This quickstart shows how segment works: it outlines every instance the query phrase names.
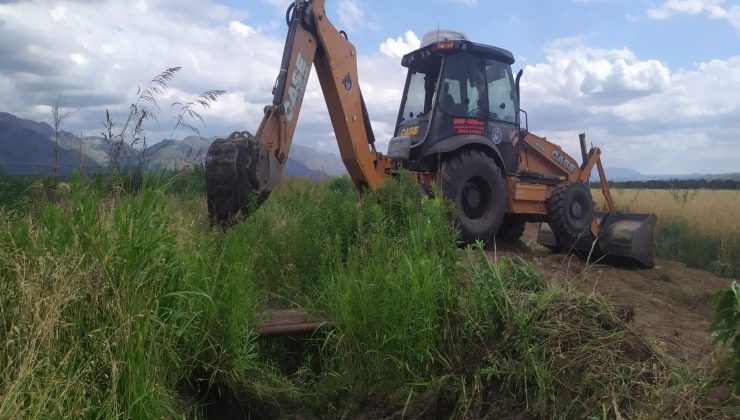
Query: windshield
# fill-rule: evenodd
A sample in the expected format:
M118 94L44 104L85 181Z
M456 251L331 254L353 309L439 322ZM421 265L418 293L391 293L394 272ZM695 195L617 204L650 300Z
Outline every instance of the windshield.
M410 70L407 82L407 89L402 106L399 118L399 124L409 119L419 118L428 114L432 107L434 93L436 86L437 74L426 74L412 70Z

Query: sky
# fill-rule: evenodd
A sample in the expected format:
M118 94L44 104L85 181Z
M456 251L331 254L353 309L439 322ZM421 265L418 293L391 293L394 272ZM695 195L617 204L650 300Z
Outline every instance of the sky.
M647 174L712 173L740 172L740 0L435 0L417 1L363 0L327 0L327 15L338 28L347 31L358 52L359 77L381 152L385 150L393 131L407 71L399 65L402 55L418 47L424 34L439 27L460 30L472 40L512 50L516 60L514 70L524 69L521 105L528 113L530 131L554 141L578 158L578 133L586 132L590 142L602 148L605 166L631 168ZM159 99L158 119L146 125L149 143L171 136L176 121L170 103L190 101L206 90L217 89L228 91L209 109L199 110L205 121L196 125L203 136L223 136L235 131L256 131L277 75L287 28L283 17L290 0L0 0L0 111L39 121L51 122L51 105L60 97L62 105L73 112L61 128L77 134L98 135L108 109L115 120L122 120L140 88L167 67L183 67ZM338 151L317 78L312 74L294 142L325 151ZM173 137L182 137L192 134L178 128Z

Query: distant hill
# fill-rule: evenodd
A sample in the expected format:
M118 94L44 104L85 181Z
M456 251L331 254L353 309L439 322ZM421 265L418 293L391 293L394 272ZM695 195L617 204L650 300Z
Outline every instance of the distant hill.
M54 133L52 127L45 123L22 119L7 113L0 113L0 170L6 173L20 175L45 175L52 174L54 170ZM138 151L126 146L122 152L118 167L138 166L144 157L148 168L154 170L161 169L176 170L191 164L204 163L209 146L216 138L207 138L196 136L189 136L181 140L167 139ZM104 138L93 136L82 138L62 130L59 141L59 173L66 176L83 167L88 172L104 171L108 166L111 154L111 146ZM305 177L318 179L346 174L346 170L340 158L334 154L322 152L294 143L283 176Z
M33 131L45 137L53 137L53 128L48 124L43 122L39 123L31 120L21 119L9 113L0 112L0 123L5 123L11 126L28 129Z
M304 146L293 144L290 153L290 158L300 162L308 168L313 171L321 172L331 176L341 176L347 173L346 168L340 157L334 154L320 151Z
M49 124L19 118L11 114L0 112L0 170L10 174L29 175L47 175L54 172L54 152L53 129ZM198 136L188 136L181 140L169 139L150 145L143 153L126 146L119 161L120 168L138 165L142 157L146 157L147 167L154 170L161 169L177 170L186 165L204 162L209 146L216 138L206 138ZM103 138L94 136L82 138L62 130L59 142L59 174L67 175L82 167L88 172L102 171L107 168L111 153L111 147ZM293 144L284 176L322 178L347 174L340 156L297 144ZM669 180L673 179L684 180L698 179L715 180L740 180L740 173L716 174L643 174L631 168L606 168L606 174L609 180L618 182L631 181Z
M678 180L698 180L702 179L711 180L740 180L740 173L714 174L703 174L699 173L685 174L643 174L630 168L605 168L606 177L611 181L621 182L626 181L643 181Z
M55 161L54 143L50 138L43 135L26 125L16 125L11 122L0 122L0 169L9 174L22 175L45 175L54 173ZM81 166L82 162L90 160L87 156L78 152L60 147L58 155L58 174L63 175L68 175ZM90 161L87 168L98 169L98 165Z

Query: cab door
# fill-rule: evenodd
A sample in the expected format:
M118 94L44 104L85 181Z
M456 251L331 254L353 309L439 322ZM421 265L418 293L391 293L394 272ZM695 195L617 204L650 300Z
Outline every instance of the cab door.
M484 142L488 136L486 121L488 102L486 96L486 86L484 70L486 62L473 55L460 53L446 57L444 61L442 74L439 81L435 111L433 122L431 143L442 141L458 136L473 136Z
M516 173L519 161L520 136L518 120L518 100L510 65L493 60L487 59L485 65L488 103L487 124L489 137L498 148L504 161L506 173L510 175Z

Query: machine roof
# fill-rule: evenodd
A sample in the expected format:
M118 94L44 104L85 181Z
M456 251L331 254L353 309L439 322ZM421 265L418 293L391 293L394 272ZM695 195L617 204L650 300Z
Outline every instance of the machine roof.
M409 53L402 58L402 65L406 67L413 67L421 71L431 66L438 65L439 61L443 55L465 52L503 62L507 64L514 64L515 60L513 55L510 51L497 47L473 42L465 40L455 40L453 41L443 41L425 46ZM447 48L440 48L440 44L444 44Z

